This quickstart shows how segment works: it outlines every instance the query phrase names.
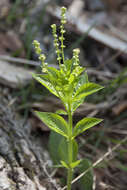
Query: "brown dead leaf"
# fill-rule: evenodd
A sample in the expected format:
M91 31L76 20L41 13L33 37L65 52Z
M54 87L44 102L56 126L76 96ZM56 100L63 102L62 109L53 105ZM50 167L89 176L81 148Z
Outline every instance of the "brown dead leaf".
M9 0L0 0L0 19L6 17L7 16L10 9L10 4Z
M0 54L9 55L13 53L16 53L16 51L19 56L20 54L20 57L25 57L25 53L22 41L20 40L18 35L14 32L13 31L9 31L6 33L1 32L0 35Z

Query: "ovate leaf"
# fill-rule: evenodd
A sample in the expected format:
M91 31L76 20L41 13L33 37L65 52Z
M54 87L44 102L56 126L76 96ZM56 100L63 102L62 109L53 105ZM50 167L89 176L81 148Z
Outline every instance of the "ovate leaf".
M99 85L94 83L89 83L89 82L85 84L80 86L76 92L74 96L74 100L79 100L86 97L87 96L96 92L103 88L103 87Z
M81 100L76 100L73 102L72 103L72 112L73 112L84 102L84 98L79 99Z
M85 118L81 120L76 124L75 128L74 126L73 137L75 137L81 133L92 127L96 125L102 121L102 119L94 118Z
M61 142L63 138L66 138L62 136L54 131L52 131L50 132L49 141L49 152L54 164L56 165L60 164L60 162L61 158L60 158L58 150L58 146Z
M49 76L45 74L46 75L42 74L44 75L37 74L33 74L33 77L44 86L53 94L58 97L57 91L56 90L53 84L50 82L49 77Z
M93 182L93 175L94 177L93 173L93 169L92 168L79 180L80 190L92 190ZM92 166L92 163L87 159L83 159L80 164L79 167L80 174L81 173L85 171Z
M66 59L64 63L66 70L66 74L67 76L70 75L70 74L72 70L72 59L67 59L67 61Z
M88 78L88 76L86 72L83 73L83 74L78 77L78 79L77 84L75 88L75 92L74 92L75 94L77 90L83 85L87 83L89 83Z
M68 135L68 125L66 121L60 116L54 113L46 112L40 112L36 111L36 114L40 119L41 120L51 129L60 134L63 136L65 136L67 139Z
M79 77L77 83L75 87L75 89L73 95L74 95L79 88L86 83L88 83L88 76L86 72L85 72L80 76ZM83 103L85 98L84 97L78 100L73 101L72 108L72 112L73 112Z
M60 159L67 163L68 161L68 153L69 155L68 150L68 143L66 139L64 137L59 145L59 151L58 149ZM78 146L77 142L74 140L72 142L72 148L73 146L72 151L73 149L72 157L73 159L72 160L73 162L77 160Z

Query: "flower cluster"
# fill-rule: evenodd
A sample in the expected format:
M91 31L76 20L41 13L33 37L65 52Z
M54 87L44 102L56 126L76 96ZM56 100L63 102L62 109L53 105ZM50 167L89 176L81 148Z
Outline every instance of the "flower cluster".
M75 66L79 65L79 57L80 49L76 48L77 49L73 49L73 56L74 64Z
M42 51L40 47L40 43L36 40L34 40L33 43L35 50L36 54L40 55Z
M65 16L66 12L66 8L64 7L62 7L61 10L61 22L62 24L66 24L66 17Z
M60 57L61 51L59 48L59 45L58 38L56 30L56 26L57 25L53 24L51 26L54 39L54 45L56 49L57 59L59 61L59 65L61 61L61 55Z
M41 61L42 65L43 66L42 71L45 72L47 71L46 66L47 68L47 63L45 63L46 56L43 54L42 55L42 51L40 47L40 43L36 40L34 40L33 43L35 50L35 51L39 56L39 60Z
M60 30L61 36L60 36L58 41L58 36L56 30L56 26L55 24L51 25L53 35L54 39L54 45L56 49L57 59L59 62L59 66L61 62L61 59L63 59L63 64L64 62L64 51L65 45L63 44L64 38L64 36L63 36L65 32L64 25L66 23L66 19L65 15L66 13L66 9L67 8L63 7L61 9L61 21ZM60 39L60 43L61 51L59 48L59 41Z
M61 42L61 48L63 61L64 63L64 51L65 45L63 43L64 39L65 39L63 35L64 35L65 31L66 32L64 28L64 24L66 23L66 17L65 16L66 12L66 8L64 7L62 7L61 10L61 22L60 29L61 37L60 35L59 39Z

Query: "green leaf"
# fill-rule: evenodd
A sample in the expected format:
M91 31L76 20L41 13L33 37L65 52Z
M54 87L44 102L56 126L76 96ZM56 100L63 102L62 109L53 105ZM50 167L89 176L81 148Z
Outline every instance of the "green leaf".
M72 103L72 113L84 102L84 98L81 99L76 101L73 101Z
M63 166L68 169L69 167L67 163L63 161L60 161Z
M58 97L59 97L59 96L53 84L50 82L49 77L46 73L45 75L43 74L39 75L41 74L33 74L32 76L39 82L44 86L53 94Z
M73 95L74 95L79 88L86 83L88 83L88 76L86 72L85 72L80 76L79 77L77 83L75 87L75 89ZM84 97L79 100L77 100L73 101L72 106L72 112L73 112L84 102L85 98Z
M91 167L91 170L90 170L79 180L80 190L92 190L93 182L93 175L94 177L93 173L93 169ZM80 164L79 167L80 174L81 173L85 171L92 166L92 163L87 159L83 159Z
M64 61L64 63L66 70L66 74L67 76L70 75L72 68L72 59L68 59Z
M75 137L81 133L82 133L88 129L96 125L102 121L102 119L94 118L85 118L81 120L76 124L75 128L74 126L73 137Z
M49 74L55 79L53 80L57 80L59 77L60 71L57 69L53 67L47 67L48 71L48 75Z
M64 110L60 109L56 111L56 114L63 115L67 115L67 112Z
M93 83L87 83L85 84L80 86L74 95L74 100L79 100L86 97L87 96L96 92L103 88L105 88L97 84Z
M83 74L79 76L76 87L75 88L76 91L83 85L87 83L89 83L88 78L88 76L86 72L83 73Z
M48 148L49 146L49 152L54 164L56 165L60 164L60 161L61 159L59 155L58 146L59 145L61 141L64 137L57 133L53 131L51 131L50 134L49 139L49 143Z
M71 168L75 168L76 167L80 164L81 160L76 160L78 161L73 162L70 164Z
M66 121L60 116L54 113L44 112L39 112L37 111L35 112L40 119L41 120L51 129L65 137L68 138L68 125Z
M58 149L60 159L66 162L67 164L68 160L68 155L67 157L68 153L68 143L66 139L64 138L63 138L59 145L59 151ZM73 154L72 152L73 157L72 155L73 160L71 161L76 161L77 160L78 146L77 142L74 140L72 142L72 146Z

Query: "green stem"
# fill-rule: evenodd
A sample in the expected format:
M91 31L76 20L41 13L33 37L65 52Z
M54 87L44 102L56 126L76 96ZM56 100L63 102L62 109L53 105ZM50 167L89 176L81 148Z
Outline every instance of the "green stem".
M72 169L68 169L68 173L67 182L67 190L71 190L71 186L72 176Z
M73 151L72 148L73 150L72 143L72 118L71 107L69 103L68 120L69 118L69 129L68 136L69 134L68 145L68 159L69 167L72 162ZM67 190L71 190L71 186L72 176L73 172L71 166L68 170L67 183Z

